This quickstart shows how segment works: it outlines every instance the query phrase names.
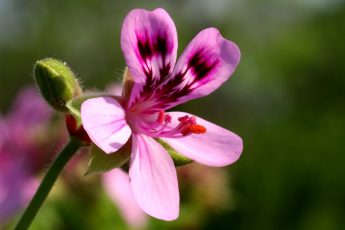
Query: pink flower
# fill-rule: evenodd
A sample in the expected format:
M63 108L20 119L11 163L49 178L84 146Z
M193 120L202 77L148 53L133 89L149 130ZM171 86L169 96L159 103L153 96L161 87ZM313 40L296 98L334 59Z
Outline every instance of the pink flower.
M32 177L28 168L21 159L5 159L5 153L2 151L0 154L0 204L0 227L1 229L1 224L5 223L22 208L26 205L33 195L35 191L38 186L38 181Z
M25 161L30 162L30 170L40 170L43 164L52 156L47 153L42 154L43 150L43 142L46 141L47 136L41 135L44 133L53 114L53 112L37 91L35 87L29 86L24 88L19 92L7 114L4 121L8 135L8 145L14 147L11 152L21 158L25 158Z
M133 197L132 192L130 188L129 179L128 175L120 169L115 169L109 172L104 173L102 178L105 190L109 196L112 200L118 207L122 216L129 226L130 226L134 229L143 229L147 222L147 217L143 211L139 207Z
M26 205L31 198L39 183L35 178L38 168L42 169L47 161L48 154L42 150L42 145L38 140L38 133L47 123L52 116L52 112L49 107L38 94L34 88L28 87L21 91L14 103L5 117L0 117L0 224L4 223Z
M151 11L137 9L130 12L124 20L121 35L121 46L134 84L129 98L118 101L111 97L100 97L87 100L82 104L81 113L84 128L94 143L107 153L113 153L120 149L132 136L132 153L129 172L131 190L136 201L143 211L154 217L165 220L173 220L178 217L179 209L179 194L175 167L169 154L154 138L159 138L167 143L177 151L189 158L206 165L219 167L231 164L238 159L242 151L242 141L240 137L225 129L196 116L182 112L166 112L166 110L190 100L208 95L225 82L234 71L240 59L240 51L234 43L223 38L217 29L209 28L202 31L192 40L176 63L177 47L177 35L175 25L167 12L162 9Z

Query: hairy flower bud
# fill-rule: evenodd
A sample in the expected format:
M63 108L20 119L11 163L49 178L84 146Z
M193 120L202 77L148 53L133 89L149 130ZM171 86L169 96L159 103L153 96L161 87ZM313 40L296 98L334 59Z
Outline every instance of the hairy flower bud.
M63 112L68 112L69 110L66 106L67 102L77 96L82 94L82 91L80 87L77 79L71 69L64 63L58 60L51 58L41 60L37 61L34 67L33 74L34 72L34 78L39 89L41 93L44 98L55 110Z

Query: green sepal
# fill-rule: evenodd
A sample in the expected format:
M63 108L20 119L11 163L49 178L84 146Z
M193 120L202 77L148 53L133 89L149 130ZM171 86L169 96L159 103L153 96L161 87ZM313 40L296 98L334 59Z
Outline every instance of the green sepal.
M78 124L78 126L81 125L81 107L82 103L88 99L95 97L96 96L92 95L83 94L82 96L78 97L75 98L67 102L66 107L67 108L69 113L73 115L77 120Z
M175 167L182 166L190 163L193 162L191 159L185 157L181 154L179 153L175 150L168 144L162 140L160 139L156 139L165 149L170 155L172 158L174 162Z
M81 109L81 105L87 100L92 98L101 97L107 96L114 97L114 99L118 99L115 96L103 94L104 93L99 93L87 92L82 95L83 96L76 97L71 100L67 102L66 107L67 108L69 113L73 115L78 121L78 125L82 124L81 123L81 115L80 111Z
M68 109L66 107L67 102L77 96L82 94L82 91L80 87L77 79L71 69L65 63L55 59L51 58L47 58L42 60L37 61L34 66L33 73L36 84L39 90L44 98L55 110L63 112L68 112Z
M88 175L96 173L101 173L109 171L115 168L118 168L123 166L129 161L131 153L131 141L128 141L123 147L116 152L114 153L108 154L104 152L94 144L91 145L90 152L91 155L88 168L85 174L83 175Z

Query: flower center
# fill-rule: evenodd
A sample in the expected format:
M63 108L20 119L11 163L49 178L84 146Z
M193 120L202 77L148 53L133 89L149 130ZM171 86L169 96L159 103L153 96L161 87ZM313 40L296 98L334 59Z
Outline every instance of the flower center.
M131 117L129 123L131 127L134 132L142 133L149 136L156 138L162 137L169 138L178 138L187 136L193 134L202 134L206 133L206 128L203 126L197 123L196 117L187 115L178 118L178 124L172 124L172 117L167 113L163 110L158 111L160 112L150 113L130 114L126 117Z

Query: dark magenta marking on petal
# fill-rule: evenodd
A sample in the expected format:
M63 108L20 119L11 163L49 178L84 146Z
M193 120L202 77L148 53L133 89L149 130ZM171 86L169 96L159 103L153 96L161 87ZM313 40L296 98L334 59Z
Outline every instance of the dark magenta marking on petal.
M206 76L215 68L219 61L218 59L212 60L212 57L207 57L207 52L201 50L197 52L189 59L188 65L188 69L191 68L193 73L195 74L195 78L194 81L196 81L200 80Z
M138 38L138 48L140 55L143 60L146 60L151 58L153 54L151 49L149 40L147 39L143 40Z
M159 109L166 107L178 101L180 98L189 94L195 89L209 81L211 78L215 77L212 73L219 67L220 61L219 56L212 52L204 48L194 51L192 55L187 60L187 68L182 72L176 73L176 76L171 76L170 69L170 63L165 64L165 56L170 49L168 41L162 36L157 36L153 47L154 55L159 55L162 60L163 65L159 70L159 76L153 77L152 72L146 75L146 82L140 95L140 100L136 102L151 100L152 104L151 110L159 111ZM163 81L165 85L162 85Z
M162 56L163 60L164 60L168 53L169 52L171 51L171 47L169 47L167 35L164 33L158 33L156 36L155 40L154 49L155 53Z
M168 76L170 73L170 64L166 64L168 65L164 65L162 66L164 67L160 68L159 72L160 70L160 78L159 83L163 82Z
M175 97L176 98L187 95L189 93L193 90L193 85L197 82L201 81L212 71L216 68L219 62L219 58L212 58L212 54L208 54L205 50L198 50L189 60L187 66L187 71L178 73L166 83L160 93L167 94L171 97ZM194 76L193 80L181 87L180 86L184 80L186 74L190 69Z
M162 83L170 73L171 68L170 63L166 63L166 58L168 54L168 52L171 52L172 48L172 47L169 43L166 33L163 33L161 32L156 35L154 47L155 54L160 57L162 61L162 65L159 69L159 75L160 75L158 80L157 83L158 84Z
M166 33L162 32L158 32L157 34L152 37L152 40L149 39L147 32L137 33L137 37L139 54L142 62L143 71L146 77L144 86L140 93L140 98L141 99L137 98L134 103L144 100L150 97L160 84L165 81L170 74L171 70L171 65L169 61L167 64L167 57L168 53L172 51L173 47L169 42L167 38ZM151 61L155 61L153 60L156 59L161 59L161 65L158 73L153 73L150 65L146 65ZM159 76L154 76L154 74L159 74Z
M166 57L168 50L167 37L164 35L158 34L156 40L154 47L154 49L155 53L159 54L164 58Z
M143 72L144 72L146 77L146 81L149 81L150 85L153 80L153 75L151 67L148 65L148 61L152 59L153 53L147 31L142 31L144 32L136 32L137 41L137 45L140 57L139 57L142 67Z
M147 32L141 33L136 33L137 37L139 54L142 62L143 71L146 77L144 85L139 95L141 95L134 100L134 104L154 98L161 97L158 103L160 104L161 102L165 104L171 101L175 101L174 97L168 95L181 89L177 89L183 81L183 74L177 79L172 79L171 83L166 84L167 87L158 87L171 75L171 64L169 60L168 56L172 51L174 47L172 42L167 35L165 31L160 31L151 37L148 36ZM153 72L150 65L147 64L151 61L158 61L160 64L159 68L159 72ZM183 89L179 94L187 94L188 88Z
M185 96L189 94L197 87L201 84L208 81L208 77L211 76L211 72L216 69L220 61L218 57L210 52L204 49L200 49L195 52L189 59L187 62L187 68L184 72L180 72L175 75L168 80L165 84L157 89L154 94L155 98L159 99L155 107L162 108L168 105L177 101L181 97ZM186 74L190 71L193 76L193 79L186 79Z
M190 84L186 84L184 87L180 87L183 82L185 73L178 73L175 77L170 80L156 91L155 97L159 98L159 103L156 105L159 107L163 107L168 104L174 102L176 102L179 97L184 96L190 93L191 89Z

